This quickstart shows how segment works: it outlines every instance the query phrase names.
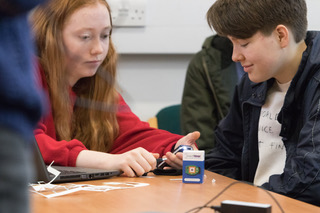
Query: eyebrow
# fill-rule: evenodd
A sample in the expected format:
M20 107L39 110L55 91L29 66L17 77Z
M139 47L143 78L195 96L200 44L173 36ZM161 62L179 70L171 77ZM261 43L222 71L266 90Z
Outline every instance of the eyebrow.
M83 27L85 28L80 28L76 31L90 30L95 30L95 28L89 27ZM107 27L101 29L103 30L107 30L111 31L112 29L111 25L110 27Z

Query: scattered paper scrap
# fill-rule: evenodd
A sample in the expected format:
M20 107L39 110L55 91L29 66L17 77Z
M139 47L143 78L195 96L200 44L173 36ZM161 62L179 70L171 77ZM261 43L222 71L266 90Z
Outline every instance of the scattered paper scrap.
M146 186L150 185L148 183L130 182L104 182L103 185L99 185L79 184L73 184L57 185L49 183L40 184L30 184L31 188L31 191L47 198L51 198L65 195L80 191L89 191L104 192L112 190L121 189L126 189L140 187Z

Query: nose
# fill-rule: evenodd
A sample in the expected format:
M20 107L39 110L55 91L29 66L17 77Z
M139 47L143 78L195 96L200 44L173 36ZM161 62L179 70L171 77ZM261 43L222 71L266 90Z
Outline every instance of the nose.
M244 60L245 58L243 54L242 55L241 51L237 50L239 49L234 46L233 48L232 59L234 62L240 62Z
M94 40L92 45L91 52L92 55L98 55L102 53L103 53L104 49L103 46L102 41L99 40L101 39L97 39L95 40Z

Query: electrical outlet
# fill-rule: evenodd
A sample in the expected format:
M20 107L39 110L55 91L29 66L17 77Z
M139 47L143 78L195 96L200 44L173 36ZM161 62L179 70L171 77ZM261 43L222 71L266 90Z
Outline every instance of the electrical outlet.
M112 22L114 27L141 27L145 26L146 16L145 12L146 8L146 0L108 0L108 4L110 5L111 11Z

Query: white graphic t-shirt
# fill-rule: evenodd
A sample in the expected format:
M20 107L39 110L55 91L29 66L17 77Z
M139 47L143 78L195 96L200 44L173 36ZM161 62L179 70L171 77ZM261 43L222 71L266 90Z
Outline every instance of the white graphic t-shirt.
M283 173L285 163L286 155L286 151L281 136L279 136L281 128L281 124L277 120L278 115L283 105L285 96L288 89L290 85L291 81L284 84L279 84L276 80L275 82L268 92L266 101L261 110L259 122L258 139L259 157L259 161L254 180L254 184L259 186L269 181L269 177L274 174L279 174Z

